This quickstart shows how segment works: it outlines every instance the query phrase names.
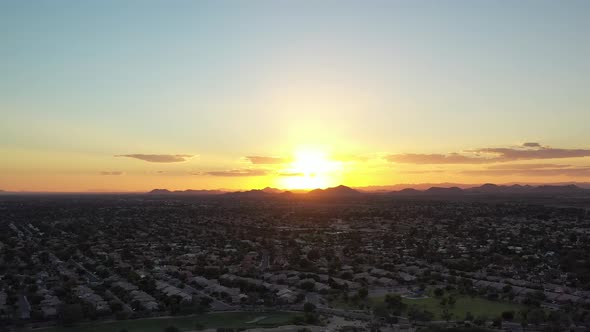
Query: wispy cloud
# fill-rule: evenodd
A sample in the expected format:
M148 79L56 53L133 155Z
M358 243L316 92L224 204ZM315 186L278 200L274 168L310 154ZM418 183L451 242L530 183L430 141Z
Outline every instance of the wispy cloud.
M532 160L539 159L554 159L567 158L586 157L590 156L590 149L564 149L547 147L527 148L519 148L521 149L509 148L488 148L480 149L474 152L492 154L498 155L495 159L499 161Z
M123 175L124 173L120 171L104 171L100 172L100 175L107 176L116 176Z
M482 148L470 150L460 153L456 152L447 154L393 154L385 157L386 160L394 163L417 164L478 164L497 163L526 160L555 159L585 157L590 156L590 149L570 149L554 148L547 146L543 146L539 143L533 142L528 142L516 147L496 148Z
M268 170L262 169L234 169L232 170L213 171L205 172L204 174L213 176L230 177L245 177L264 176L270 173Z
M306 174L299 172L280 172L276 174L279 176L283 176L287 177L296 176L303 176Z
M504 170L508 169L513 170L519 170L542 169L557 169L575 167L571 165L557 164L499 164L497 165L491 165L485 168L496 170Z
M479 164L493 162L490 158L485 158L462 155L458 153L451 153L449 154L399 154L389 155L385 157L386 160L391 162L409 164Z
M288 159L280 157L262 156L246 156L244 158L253 164L282 164L288 162Z
M449 171L445 170L435 169L437 170L403 170L397 171L398 173L407 174L420 174L439 173L444 173Z
M115 157L125 157L132 158L148 162L159 163L167 163L184 162L195 156L194 155L182 154L126 154L124 155L115 155Z
M510 168L502 169L490 169L490 168L478 170L464 170L459 173L465 175L488 176L511 176L515 175L526 176L557 176L580 177L590 177L590 167L572 167L570 168L532 168L528 169L518 168L508 169Z
M527 142L522 144L523 147L536 148L542 148L541 144L536 142Z

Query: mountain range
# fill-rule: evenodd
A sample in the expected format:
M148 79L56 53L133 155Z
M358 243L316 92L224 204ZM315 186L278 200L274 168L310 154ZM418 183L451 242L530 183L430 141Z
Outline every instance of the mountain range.
M541 185L537 186L516 184L512 185L499 185L488 183L479 186L466 188L461 188L457 186L447 187L443 187L435 186L422 190L411 188L405 188L400 190L388 191L376 191L372 192L362 191L343 185L324 189L315 189L305 193L294 193L274 188L267 187L263 189L257 189L245 191L231 192L227 192L219 190L198 190L170 191L166 189L155 189L148 193L154 195L177 195L200 196L222 195L240 197L266 197L294 195L322 198L343 197L358 197L362 195L382 195L405 196L449 196L472 195L567 195L590 194L590 189L585 189L572 184L560 185Z

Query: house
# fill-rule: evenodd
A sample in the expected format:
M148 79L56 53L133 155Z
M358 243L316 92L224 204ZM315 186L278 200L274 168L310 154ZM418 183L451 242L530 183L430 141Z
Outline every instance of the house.
M74 290L78 298L90 305L97 311L109 311L110 307L106 301L99 295L95 294L93 290L85 286L81 285L82 286L77 286Z
M158 304L156 300L150 295L142 291L136 290L134 290L129 293L132 297L133 301L138 301L143 308L150 311L154 311L158 309Z
M180 289L165 282L160 281L156 281L156 289L160 291L166 295L167 297L178 296L180 297L182 302L185 303L191 303L193 298L192 299L192 295L189 294Z
M279 291L278 291L276 295L279 300L286 303L294 303L297 299L297 293L296 293L289 289L286 288Z
M114 283L113 282L113 287L119 287L126 291L126 292L130 292L138 289L138 287L126 281L118 281Z
M58 309L59 305L62 303L57 296L46 294L44 299L41 301L39 305L42 313L45 318L53 318L57 317Z

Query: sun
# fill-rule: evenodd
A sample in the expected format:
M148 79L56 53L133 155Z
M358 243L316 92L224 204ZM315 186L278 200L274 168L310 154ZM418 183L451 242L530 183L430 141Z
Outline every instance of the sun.
M315 149L305 149L296 151L293 160L284 172L290 176L286 176L281 185L287 189L306 189L325 188L337 184L339 176L342 166L340 162L329 159L327 154L323 151Z

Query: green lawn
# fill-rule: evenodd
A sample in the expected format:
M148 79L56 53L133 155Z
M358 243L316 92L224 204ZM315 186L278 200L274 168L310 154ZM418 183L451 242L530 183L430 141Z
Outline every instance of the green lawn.
M463 320L467 312L471 312L474 317L481 315L485 315L490 318L494 318L500 315L504 311L508 311L512 310L516 312L525 307L524 306L512 303L500 301L493 301L478 297L472 298L468 296L457 296L457 300L455 306L445 306L453 316L452 320ZM424 299L402 299L408 306L415 305L423 309L433 312L435 315L435 319L442 319L441 315L444 307L440 305L440 299L436 298L428 298Z
M504 311L512 310L516 312L526 307L525 306L508 302L500 301L493 301L478 297L472 297L455 294L456 300L455 306L448 306L444 307L440 305L440 299L434 297L422 299L401 299L405 304L409 306L415 305L423 309L434 313L435 319L440 320L444 308L448 308L449 312L453 314L453 320L460 320L464 319L467 312L471 312L474 317L481 315L485 315L490 318L494 318L498 316ZM343 302L340 298L331 302L332 306L343 309L359 309L350 302ZM368 305L374 305L384 302L384 297L375 297L368 300Z
M215 328L219 327L232 328L244 328L271 327L290 324L293 318L300 314L288 312L230 312L226 313L215 313L205 314L188 317L168 318L135 320L131 320L112 322L108 323L86 324L70 328L58 327L36 330L40 332L118 332L124 328L129 332L163 332L166 327L171 326L175 326L185 331L194 330L197 322L201 324L206 328ZM259 317L266 317L254 323L247 323Z

